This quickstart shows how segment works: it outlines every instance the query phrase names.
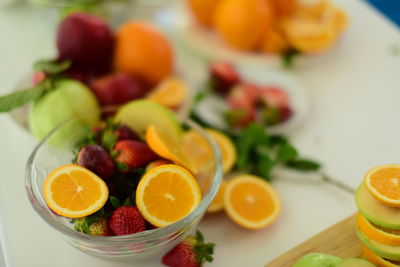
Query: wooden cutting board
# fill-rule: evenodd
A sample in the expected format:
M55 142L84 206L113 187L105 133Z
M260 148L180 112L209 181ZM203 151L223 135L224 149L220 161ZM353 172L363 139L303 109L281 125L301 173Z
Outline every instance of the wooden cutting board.
M267 267L291 267L298 259L306 254L314 252L319 253L324 253L333 255L344 258L356 258L361 256L361 244L355 232L355 214L349 217L325 230L273 260L264 266Z

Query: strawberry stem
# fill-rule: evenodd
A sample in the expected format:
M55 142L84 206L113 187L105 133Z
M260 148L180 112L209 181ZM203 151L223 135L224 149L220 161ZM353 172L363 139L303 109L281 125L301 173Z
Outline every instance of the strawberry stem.
M214 251L214 248L215 244L213 243L204 243L204 238L200 231L197 231L195 236L196 242L195 246L194 246L193 250L196 254L196 259L198 263L199 263L201 267L206 261L210 262L214 261L212 255Z

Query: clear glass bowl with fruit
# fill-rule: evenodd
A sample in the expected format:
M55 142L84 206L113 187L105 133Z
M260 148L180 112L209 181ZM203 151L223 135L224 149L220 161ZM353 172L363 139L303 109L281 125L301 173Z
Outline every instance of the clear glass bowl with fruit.
M192 121L179 121L171 111L148 100L138 100L128 104L117 113L113 121L109 121L100 126L83 130L80 119L74 118L68 120L57 127L34 149L27 163L25 185L30 202L37 213L48 225L61 234L68 243L85 253L114 260L124 259L139 260L161 255L184 239L187 235L195 229L219 189L222 177L220 152L217 146L202 128ZM212 159L201 166L194 165L196 154L191 144L185 151L185 139L179 145L174 138L180 135L184 137L186 133L196 134L205 141L200 149L208 149ZM119 209L133 209L139 217L127 222L130 226L121 226L122 215L115 215ZM76 191L73 199L64 207L60 198L68 199L68 190L75 183ZM171 210L166 202L172 199L179 209ZM160 195L165 204L150 205L160 200ZM162 191L175 186L175 191ZM164 210L168 213L161 215L157 213ZM82 202L89 203L86 207L82 207ZM130 151L140 157L131 156ZM91 190L87 189L87 184L91 184ZM84 176L88 181L82 183ZM69 177L73 182L68 185ZM77 196L85 201L76 200ZM93 202L89 197L97 198ZM184 180L173 180L180 177ZM98 193L95 197L93 191Z

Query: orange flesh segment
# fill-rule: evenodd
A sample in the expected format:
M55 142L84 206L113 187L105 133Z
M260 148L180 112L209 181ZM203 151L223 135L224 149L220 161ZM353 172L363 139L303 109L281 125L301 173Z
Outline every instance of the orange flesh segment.
M381 194L391 199L396 200L400 200L400 168L389 167L382 169L376 171L370 175L370 184Z

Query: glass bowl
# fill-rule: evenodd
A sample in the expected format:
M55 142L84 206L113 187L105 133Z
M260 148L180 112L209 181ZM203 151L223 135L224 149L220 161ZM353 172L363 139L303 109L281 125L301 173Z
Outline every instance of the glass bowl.
M57 147L51 146L51 138L68 128L72 123L76 123L76 119L69 119L58 126L45 138L38 144L29 157L26 168L25 186L28 197L33 208L44 221L55 230L60 233L65 240L74 247L88 254L112 260L143 260L152 257L160 256L180 242L195 229L217 192L222 178L221 156L218 147L202 128L192 121L180 121L186 129L194 130L204 138L212 150L213 158L201 171L196 177L203 192L203 197L201 203L192 213L180 220L168 226L145 231L129 235L119 236L92 236L75 231L69 219L53 213L48 207L43 196L43 183L48 174L56 168L64 164L70 163L73 157L72 148L76 141L82 136L82 132L74 131L62 145Z

